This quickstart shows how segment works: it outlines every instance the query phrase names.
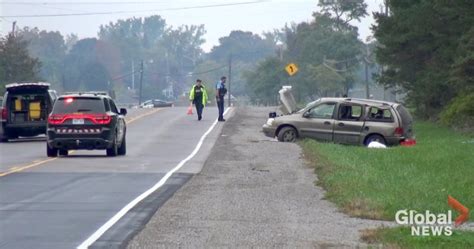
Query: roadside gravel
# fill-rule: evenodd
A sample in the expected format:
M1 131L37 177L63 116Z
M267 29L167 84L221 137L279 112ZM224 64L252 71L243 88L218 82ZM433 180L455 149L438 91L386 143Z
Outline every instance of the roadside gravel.
M314 184L315 177L314 170L306 165L299 145L288 143L279 143L264 136L260 131L269 110L264 108L237 108L234 116L227 121L201 173L197 174L166 203L158 211L140 233L128 243L128 248L213 248L232 247L247 248L251 247L264 248L274 247L281 248L363 248L367 247L360 241L360 230L390 224L386 222L351 218L337 210L336 206L324 199L324 190Z

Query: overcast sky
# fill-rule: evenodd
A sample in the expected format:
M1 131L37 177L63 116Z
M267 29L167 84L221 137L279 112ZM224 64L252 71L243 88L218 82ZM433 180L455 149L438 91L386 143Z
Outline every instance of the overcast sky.
M75 33L81 38L96 37L100 25L132 17L144 17L152 15L160 15L172 26L204 24L207 31L205 36L206 42L202 49L209 51L212 46L217 45L220 37L228 35L232 30L239 30L250 31L258 34L282 27L287 23L307 21L311 20L311 13L317 9L317 0L269 0L265 1L243 0L207 0L203 1L179 0L170 1L134 0L0 0L0 20L1 24L0 35L4 35L11 30L12 21L16 21L19 27L29 26L47 30L58 31L64 34ZM367 0L369 16L360 23L354 22L359 28L360 36L363 40L371 34L369 26L373 23L372 12L379 11L383 0ZM82 13L97 13L100 12L123 12L114 14L73 16L47 17L6 17L4 16L35 15L75 14Z

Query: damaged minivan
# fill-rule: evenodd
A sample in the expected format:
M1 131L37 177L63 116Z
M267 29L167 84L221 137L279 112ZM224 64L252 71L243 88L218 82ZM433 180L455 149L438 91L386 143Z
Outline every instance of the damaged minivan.
M413 121L412 117L408 111L402 104L390 102L367 99L345 98L322 98L310 103L304 108L300 110L296 110L296 103L289 87L285 87L279 91L282 106L279 108L282 115L278 116L275 112L269 114L269 119L263 126L263 131L265 135L272 138L277 137L278 141L287 142L293 142L298 138L313 138L319 141L358 145L367 145L374 141L389 146L398 145L406 141L414 141L413 125Z

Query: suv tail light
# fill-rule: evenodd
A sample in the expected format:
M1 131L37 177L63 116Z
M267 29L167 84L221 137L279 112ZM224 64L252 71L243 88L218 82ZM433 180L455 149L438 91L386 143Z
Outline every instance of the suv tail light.
M2 121L6 121L8 117L8 115L7 108L0 108L1 110L1 119Z
M97 124L109 124L111 122L112 118L111 116L107 115L98 115L94 117L93 122Z
M52 125L56 125L61 124L63 123L65 119L63 115L51 114L48 118L48 123Z
M66 120L71 119L86 119L90 120L95 124L105 125L109 124L112 120L112 117L108 115L104 114L68 114L64 115L58 114L51 114L48 119L48 123L52 125L56 125L63 124Z
M404 129L401 127L397 127L394 132L394 135L397 136L403 136L404 132Z

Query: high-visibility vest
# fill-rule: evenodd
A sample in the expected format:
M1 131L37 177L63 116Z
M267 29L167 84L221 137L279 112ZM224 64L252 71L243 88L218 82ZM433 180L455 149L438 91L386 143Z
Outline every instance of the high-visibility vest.
M202 91L202 103L204 107L207 103L207 101L208 97L207 92L204 86L203 84L201 89ZM190 101L193 101L194 100L195 90L195 86L197 85L193 85L192 89L191 89L189 97Z

